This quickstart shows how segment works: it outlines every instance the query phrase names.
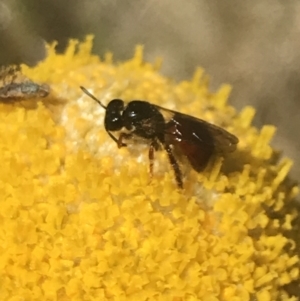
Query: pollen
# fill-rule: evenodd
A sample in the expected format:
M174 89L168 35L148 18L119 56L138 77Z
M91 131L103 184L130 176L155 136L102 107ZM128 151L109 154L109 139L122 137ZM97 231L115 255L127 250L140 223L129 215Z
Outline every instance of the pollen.
M253 108L247 107L239 113L227 103L231 88L225 84L214 94L209 91L207 77L202 69L197 69L191 80L176 83L159 74L159 60L151 64L143 61L143 47L137 46L135 56L126 62L115 64L110 53L103 60L91 54L92 36L82 43L72 40L64 54L56 54L54 45L48 45L48 57L33 68L23 65L22 72L32 80L49 85L51 93L48 97L16 103L0 103L0 156L2 160L0 175L0 260L1 300L168 300L172 301L211 300L296 300L299 281L299 235L297 222L299 215L294 203L299 188L287 178L292 162L286 158L279 160L278 153L269 145L276 128L268 125L259 130L251 125L255 112ZM106 105L111 99L118 98L125 100L140 99L199 118L223 127L239 138L238 150L227 157L214 159L201 174L184 165L184 190L178 190L165 152L155 152L154 175L149 177L148 147L132 145L119 149L106 132L103 125L105 110L80 90L82 85Z

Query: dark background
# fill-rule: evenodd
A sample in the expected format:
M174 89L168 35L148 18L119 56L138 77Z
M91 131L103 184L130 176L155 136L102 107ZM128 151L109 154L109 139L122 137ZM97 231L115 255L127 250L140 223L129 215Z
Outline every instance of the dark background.
M54 0L0 0L0 64L25 63L33 65L45 56L44 41L50 42L56 39L59 43L58 50L62 51L66 45L69 38L83 39L86 34L96 34L94 52L101 55L109 50L113 52L116 60L131 58L135 44L141 43L145 45L145 58L152 61L156 56L162 56L164 60L162 73L178 80L189 78L197 66L203 66L211 77L211 89L215 90L221 83L230 83L234 88L230 99L231 103L239 110L246 105L252 105L258 110L254 122L259 128L264 124L273 124L279 127L273 145L295 161L292 175L298 180L300 175L299 159L300 151L299 131L300 127L300 2L295 0L253 0L249 1L231 0L150 0L146 1L132 0L74 0L70 1Z

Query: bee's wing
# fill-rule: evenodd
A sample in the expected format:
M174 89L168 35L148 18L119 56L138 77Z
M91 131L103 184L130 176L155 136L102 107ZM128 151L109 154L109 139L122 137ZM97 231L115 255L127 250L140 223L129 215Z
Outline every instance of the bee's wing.
M165 131L165 137L166 143L173 144L175 148L179 149L187 158L192 166L196 171L200 171L204 169L212 155L218 153L223 155L227 153L233 152L236 148L238 142L238 138L220 127L209 123L203 120L184 114L162 108L160 109L166 120Z

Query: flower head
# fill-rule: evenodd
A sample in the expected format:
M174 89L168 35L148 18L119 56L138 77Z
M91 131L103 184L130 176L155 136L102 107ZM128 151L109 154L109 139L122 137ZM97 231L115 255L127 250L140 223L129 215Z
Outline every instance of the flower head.
M231 88L225 84L215 93L208 92L208 78L198 68L191 80L177 84L158 73L160 62L143 63L141 46L137 47L133 59L119 64L113 63L111 54L107 54L103 61L91 54L92 38L88 37L83 44L73 40L64 54L56 54L54 45L48 47L48 57L35 68L22 67L23 73L34 81L48 84L51 88L50 96L42 99L10 104L0 104L0 153L2 160L0 175L1 198L0 215L0 259L1 299L6 300L252 300L292 300L282 287L299 279L299 258L295 250L295 242L285 234L292 229L292 221L299 215L296 210L287 210L299 189L289 184L287 176L292 163L287 158L278 163L278 155L269 144L276 128L265 125L260 131L250 125L255 111L250 106L238 113L226 103ZM143 99L155 104L200 118L223 127L240 138L238 150L223 161L217 158L200 174L186 167L184 171L184 190L178 191L165 152L155 153L154 178L149 180L147 147L133 145L119 149L104 130L103 121L105 110L81 91L79 86L84 86L106 104L115 97L126 100Z

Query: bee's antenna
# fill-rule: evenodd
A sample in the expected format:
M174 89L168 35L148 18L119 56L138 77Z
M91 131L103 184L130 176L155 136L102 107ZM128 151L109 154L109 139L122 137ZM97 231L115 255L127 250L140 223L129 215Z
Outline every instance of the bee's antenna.
M82 86L80 86L81 90L86 94L97 102L102 107L106 110L106 106L103 105L99 99L98 99L93 95L85 88Z

